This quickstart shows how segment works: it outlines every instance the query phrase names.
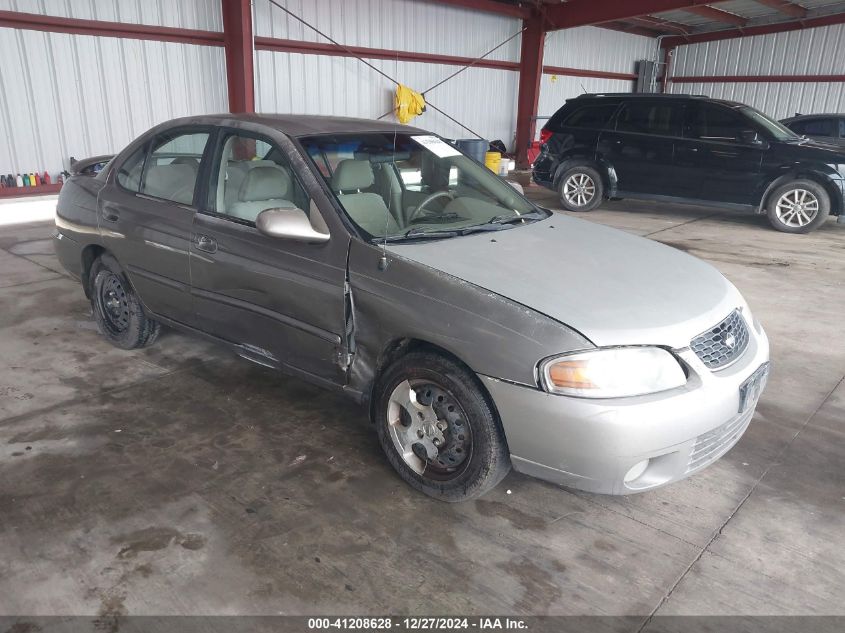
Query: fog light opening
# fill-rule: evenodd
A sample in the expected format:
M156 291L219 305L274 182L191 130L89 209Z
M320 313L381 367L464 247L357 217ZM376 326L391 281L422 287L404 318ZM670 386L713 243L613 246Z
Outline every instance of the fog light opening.
M626 474L624 478L624 483L628 484L634 481L640 477L646 470L648 466L650 461L648 458L639 462L632 467Z

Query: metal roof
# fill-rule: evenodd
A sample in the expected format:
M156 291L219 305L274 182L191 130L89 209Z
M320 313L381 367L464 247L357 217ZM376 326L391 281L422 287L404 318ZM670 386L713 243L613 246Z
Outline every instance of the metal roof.
M795 11L805 11L805 18L811 18L845 13L845 0L782 0L782 5L789 5L782 11L766 0L714 0L706 5L700 5L689 10L681 9L642 15L636 18L615 20L597 25L606 28L655 37L662 35L677 35L706 33L738 28L781 23L794 22L802 18L791 13ZM498 0L500 3L525 5L525 0ZM548 5L558 4L567 0L533 0ZM737 18L746 21L741 25L728 21ZM708 16L699 10L716 9ZM725 13L724 19L718 19L719 12ZM638 0L625 0L634 3Z

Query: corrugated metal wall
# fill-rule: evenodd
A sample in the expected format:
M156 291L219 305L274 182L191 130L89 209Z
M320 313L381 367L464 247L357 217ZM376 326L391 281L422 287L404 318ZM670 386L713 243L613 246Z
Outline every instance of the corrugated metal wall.
M49 170L53 177L67 165L69 156L82 157L118 151L145 130L162 121L184 115L228 110L223 48L51 33L0 28L0 140L0 174ZM221 19L217 0L171 1L119 0L0 0L0 8L67 17L135 22L190 28L220 29Z
M0 173L49 170L52 174L67 166L69 156L82 157L116 151L150 126L176 116L228 110L223 48L103 37L69 35L0 28L0 138L8 140L0 146ZM417 0L284 0L288 8L344 44L476 58L522 29L518 19ZM393 84L353 58L258 51L256 56L256 105L259 112L316 113L377 118L392 109ZM218 31L223 27L219 0L0 0L0 9L58 16ZM472 67L427 94L433 104L487 139L500 139L512 147L515 128L518 72ZM549 34L546 49L546 64L618 72L633 72L635 60L652 56L652 39L588 27ZM565 99L581 92L582 85L588 91L628 91L633 86L628 81L543 76L540 114L551 114ZM323 42L322 38L264 0L254 0L256 36ZM389 75L421 92L458 70L458 66L384 60L368 60ZM471 133L431 108L414 122L450 138L472 137ZM519 35L488 57L518 63L521 44Z
M286 7L334 39L346 45L477 58L523 28L517 19L416 0L287 0ZM354 58L348 58L259 51L256 56L256 109L261 112L312 113L378 118L391 110L395 85ZM426 95L432 103L485 138L502 140L510 146L513 140L518 76L516 72L472 67ZM255 0L255 35L326 43L325 39L264 0ZM458 70L459 66L383 60L367 60L388 75L418 91L422 92ZM430 107L412 123L451 138L472 138L471 134ZM490 59L519 61L520 38L516 37L491 55Z
M635 73L637 60L654 59L657 45L656 39L594 27L581 27L560 31L552 32L547 35L544 53L545 65L623 73ZM541 80L541 88L538 112L539 117L549 117L569 99L585 92L632 92L636 82L623 80L544 75ZM546 120L542 118L538 121L537 134Z
M715 77L727 75L757 76L786 75L845 74L845 24L803 30L763 35L682 46L676 49L672 63L672 76L700 76ZM777 82L755 83L669 83L669 90L674 93L692 93L739 101L751 105L776 118L783 118L799 112L804 113L842 111L845 106L845 90L842 83L785 83Z
M0 0L0 10L8 10L52 16L129 23L133 23L215 31L222 31L222 17L219 0Z

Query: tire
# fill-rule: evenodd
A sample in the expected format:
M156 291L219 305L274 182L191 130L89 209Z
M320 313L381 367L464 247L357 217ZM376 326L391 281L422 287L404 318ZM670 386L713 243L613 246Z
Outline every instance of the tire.
M769 196L766 202L767 215L770 223L777 230L788 233L809 233L825 222L830 212L830 198L823 186L813 180L796 180L776 188Z
M565 209L571 211L591 211L600 205L604 199L604 186L601 176L597 170L585 165L577 165L566 170L560 177L558 183L558 191L561 205Z
M110 254L103 254L93 262L89 275L92 310L99 332L111 343L118 348L127 349L141 348L153 344L160 331L160 324L146 315L144 308L125 274L115 259Z
M374 419L380 443L390 463L401 477L414 488L434 498L449 502L459 502L479 496L496 486L510 470L509 452L495 412L475 376L457 362L431 352L412 352L399 359L386 370L377 385L375 396Z

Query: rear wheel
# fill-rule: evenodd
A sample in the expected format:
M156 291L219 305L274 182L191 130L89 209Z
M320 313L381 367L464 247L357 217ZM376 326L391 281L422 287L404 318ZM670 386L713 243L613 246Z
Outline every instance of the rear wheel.
M600 205L604 197L604 187L600 174L591 167L581 165L570 168L561 175L559 182L559 194L562 207L567 210L574 211L589 211Z
M494 412L475 377L458 363L433 353L413 352L400 359L387 369L378 386L374 414L378 437L390 463L403 479L413 487L432 497L451 502L463 501L480 495L494 487L510 470L508 451Z
M141 303L124 272L114 258L108 254L103 254L93 262L90 272L90 280L92 311L100 333L112 344L123 349L132 349L147 346L154 342L160 331L159 323L147 316Z
M810 180L796 180L775 189L770 195L767 201L767 212L768 218L773 227L780 231L791 233L807 233L817 228L827 219L830 211L830 198L825 189L819 184Z

